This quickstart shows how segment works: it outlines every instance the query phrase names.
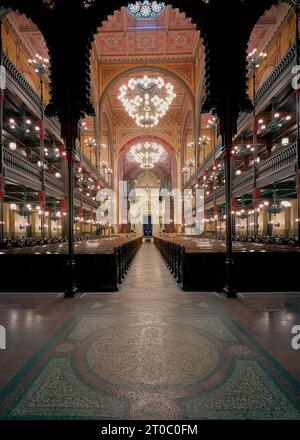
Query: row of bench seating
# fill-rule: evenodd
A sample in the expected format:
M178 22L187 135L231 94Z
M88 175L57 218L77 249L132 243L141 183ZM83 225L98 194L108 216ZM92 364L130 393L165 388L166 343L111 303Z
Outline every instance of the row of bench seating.
M142 243L142 237L126 242L115 248L115 253L117 260L118 283L121 284L131 265L136 254Z
M9 239L5 239L1 246L0 243L0 248L5 249L19 248L30 247L41 246L60 243L66 243L68 240L66 236L57 236L53 237L48 237L44 238L38 237L34 237L23 239L25 238ZM74 238L74 242L80 242L89 240L94 239L100 239L99 235L75 235Z
M45 246L37 249L31 247L20 249L11 249L0 252L0 263L4 275L0 284L0 292L63 292L66 285L67 245L63 244ZM75 261L76 283L80 292L101 292L116 291L127 273L134 257L142 242L142 238L117 237L110 240L98 237L95 241L78 243L75 248ZM18 276L14 276L17 270Z
M281 246L262 243L258 244L250 243L234 242L233 250L234 254L233 274L235 287L240 292L292 292L299 291L298 268L300 264L300 250L295 246ZM225 262L226 256L225 243L218 240L208 240L195 237L191 238L184 236L171 236L163 238L155 237L155 243L168 267L184 291L221 292L225 282ZM281 276L285 274L289 276Z
M237 235L233 237L233 241L243 242L256 243L260 243L276 245L283 245L298 246L299 242L296 236L291 236L289 237L281 235L282 236L269 236L265 235L261 236L253 236ZM205 234L203 238L220 240L224 241L227 237L225 235Z
M154 237L154 242L159 250L164 261L171 273L177 281L178 284L180 284L182 280L182 262L184 257L185 251L185 247L180 244L171 241L163 240L157 237Z

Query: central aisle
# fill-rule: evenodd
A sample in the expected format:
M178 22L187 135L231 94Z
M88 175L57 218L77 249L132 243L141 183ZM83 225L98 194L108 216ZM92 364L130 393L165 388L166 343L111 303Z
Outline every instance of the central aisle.
M154 296L182 292L163 261L161 256L155 245L152 243L143 243L135 258L133 263L120 289L121 294L132 295L147 298Z

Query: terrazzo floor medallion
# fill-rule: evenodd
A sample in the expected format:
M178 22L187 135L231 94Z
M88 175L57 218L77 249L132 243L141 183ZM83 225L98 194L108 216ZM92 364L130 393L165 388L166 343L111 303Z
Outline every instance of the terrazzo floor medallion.
M178 295L172 299L158 301L147 299L139 300L132 298L103 301L87 298L74 314L1 392L0 397L1 419L219 419L300 419L299 384L269 356L267 352L236 323L217 300L201 302Z

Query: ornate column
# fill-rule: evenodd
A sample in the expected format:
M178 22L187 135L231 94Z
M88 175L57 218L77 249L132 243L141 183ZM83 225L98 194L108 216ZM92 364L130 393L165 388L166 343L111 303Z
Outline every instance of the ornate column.
M223 151L225 158L225 185L226 207L226 251L225 272L224 277L225 283L222 291L225 296L229 298L237 298L237 293L234 284L234 261L232 247L233 217L232 219L232 165L231 156L233 139L233 135L236 130L236 125L237 117L232 106L231 95L228 93L226 100L225 110L221 116L220 114L221 125L221 129L223 144Z
M298 89L296 92L296 111L297 133L297 163L296 180L297 202L298 210L297 208L298 215L297 213L298 227L298 243L300 246L300 92ZM295 13L296 19L296 58L297 66L300 66L300 39L299 24L300 4L300 0L296 0L296 15Z
M3 20L2 14L0 9L0 66L1 70L0 75L1 73L0 86L0 249L2 245L4 240L4 173L3 152L3 115L4 99L5 77L5 69L2 63L2 18Z
M74 297L78 292L78 288L76 284L76 267L74 251L74 173L74 165L76 153L75 144L78 133L78 120L72 120L70 109L67 105L67 113L65 118L61 121L62 129L62 136L65 141L68 177L67 194L67 203L68 207L67 224L68 248L65 297L70 298Z

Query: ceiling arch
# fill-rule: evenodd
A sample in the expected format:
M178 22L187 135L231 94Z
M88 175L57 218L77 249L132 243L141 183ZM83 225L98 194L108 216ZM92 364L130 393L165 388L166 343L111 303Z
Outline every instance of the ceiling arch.
M132 146L138 143L147 141L148 142L152 142L160 144L165 149L168 154L166 158L164 163L158 163L157 166L165 174L170 174L174 178L174 173L176 169L177 163L177 156L176 151L173 145L161 136L143 134L138 136L134 136L123 144L120 149L120 153L117 158L118 164L118 176L124 176L127 172L131 166L131 164L125 163L127 154ZM138 163L137 165L132 167L132 171L138 168Z
M146 140L150 142L160 143L168 152L173 154L176 155L176 150L174 146L162 135L157 135L142 133L144 134L138 135L139 136L134 135L120 146L119 153L119 157L122 158L128 151L132 145L142 142Z
M164 74L169 76L179 83L183 88L189 97L189 98L194 109L195 98L194 97L193 91L190 84L184 79L174 72L166 67L159 67L154 65L150 65L146 64L148 65L139 66L132 68L133 67L128 68L125 66L121 73L119 72L115 74L113 78L110 79L103 89L101 96L99 105L101 110L103 101L110 88L114 86L118 81L129 76L132 73L152 72Z

